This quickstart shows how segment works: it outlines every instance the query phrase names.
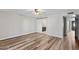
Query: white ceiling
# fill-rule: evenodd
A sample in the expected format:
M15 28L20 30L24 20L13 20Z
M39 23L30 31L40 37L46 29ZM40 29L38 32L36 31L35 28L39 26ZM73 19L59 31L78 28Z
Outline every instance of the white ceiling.
M69 12L74 12L75 14L79 14L79 9L41 9L41 13L43 14L39 15L43 17L44 15L46 17L51 15L60 14L67 14ZM15 13L21 16L36 17L38 17L33 14L34 9L0 9L0 12L4 12Z

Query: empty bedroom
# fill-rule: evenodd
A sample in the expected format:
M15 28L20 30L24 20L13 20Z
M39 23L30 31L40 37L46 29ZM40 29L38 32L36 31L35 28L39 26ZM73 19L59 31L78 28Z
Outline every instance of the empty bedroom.
M79 20L79 9L0 9L0 50L78 50L79 48L79 22L78 24Z

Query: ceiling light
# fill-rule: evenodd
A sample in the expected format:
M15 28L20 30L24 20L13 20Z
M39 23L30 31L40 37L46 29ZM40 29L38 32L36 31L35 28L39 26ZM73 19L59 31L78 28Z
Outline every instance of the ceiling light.
M39 15L40 14L40 10L38 9L34 9L34 13L35 15Z

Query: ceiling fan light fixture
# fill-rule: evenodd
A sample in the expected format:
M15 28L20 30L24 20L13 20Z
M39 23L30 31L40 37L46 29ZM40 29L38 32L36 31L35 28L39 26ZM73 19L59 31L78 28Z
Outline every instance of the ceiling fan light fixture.
M36 15L40 15L40 10L38 9L34 9L34 14Z

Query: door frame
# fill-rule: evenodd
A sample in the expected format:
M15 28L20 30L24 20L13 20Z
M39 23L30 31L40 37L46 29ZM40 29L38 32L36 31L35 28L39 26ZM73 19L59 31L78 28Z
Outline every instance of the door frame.
M67 28L67 23L66 16L63 16L63 36L67 36L66 30Z

